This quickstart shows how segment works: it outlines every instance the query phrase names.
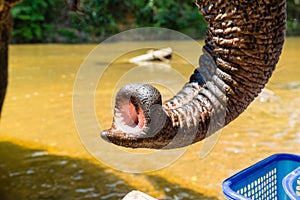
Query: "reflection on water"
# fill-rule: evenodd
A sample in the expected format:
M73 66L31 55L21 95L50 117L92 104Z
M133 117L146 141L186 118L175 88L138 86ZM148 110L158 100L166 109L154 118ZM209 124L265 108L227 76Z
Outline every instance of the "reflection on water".
M72 94L75 77L81 63L95 45L30 45L12 46L10 53L10 82L2 116L0 128L0 178L0 199L119 199L133 189L138 189L160 199L223 199L221 184L223 180L238 171L272 154L282 152L299 154L300 150L300 64L300 38L288 38L279 64L264 93L239 118L223 129L219 141L211 153L201 160L199 154L202 142L191 146L183 156L170 166L158 171L139 175L122 173L111 169L103 163L97 163L84 149L77 134L72 115ZM106 71L98 86L95 97L96 114L104 129L111 125L114 88L120 77L136 66L121 62L115 64ZM186 80L194 68L179 61L176 57L170 63ZM121 44L113 43L107 44L107 55L119 50ZM99 55L98 67L102 67L111 62L105 55ZM166 75L164 84L176 83L176 78ZM185 50L197 59L200 53L191 48ZM161 87L165 99L170 97L173 93ZM124 48L134 44L123 43ZM183 41L177 41L177 45L182 45Z

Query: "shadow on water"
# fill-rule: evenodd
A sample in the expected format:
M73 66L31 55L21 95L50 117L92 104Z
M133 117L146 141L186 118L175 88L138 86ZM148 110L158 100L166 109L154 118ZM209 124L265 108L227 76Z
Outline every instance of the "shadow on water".
M71 157L51 155L46 151L34 149L29 149L7 142L0 142L0 200L31 199L121 199L130 191L134 189L124 181L108 172L104 169L86 160L70 158Z
M211 197L203 195L193 190L187 188L183 188L182 186L172 183L163 178L159 176L152 175L147 177L148 179L157 190L164 190L165 194L163 198L162 196L160 199L165 200L188 200L192 199L203 200L219 200L215 197Z
M47 199L95 199L114 200L121 199L130 191L136 189L118 177L112 174L111 170L103 168L86 160L73 158L65 156L51 155L47 151L36 149L28 149L9 142L0 142L0 200ZM211 197L206 197L192 190L183 188L181 186L171 183L161 177L153 176L146 176L150 182L159 191L164 190L165 195L158 198L162 200L176 199L180 200L187 199L216 199Z

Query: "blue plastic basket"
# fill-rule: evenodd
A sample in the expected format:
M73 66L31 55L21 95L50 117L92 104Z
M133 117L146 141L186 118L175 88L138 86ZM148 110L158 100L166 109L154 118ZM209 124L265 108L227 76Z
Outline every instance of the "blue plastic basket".
M283 186L284 189L286 194L291 198L289 199L295 200L300 199L300 167L297 168L286 176L284 178L282 182Z
M228 199L237 200L250 200L248 199L257 200L288 200L289 198L283 187L284 183L282 182L284 178L294 170L300 166L300 156L296 155L288 154L275 154L238 173L231 177L227 179L223 182L223 192ZM297 191L297 188L300 187L297 180L295 184L292 185L292 190ZM296 197L296 199L300 199L300 198Z

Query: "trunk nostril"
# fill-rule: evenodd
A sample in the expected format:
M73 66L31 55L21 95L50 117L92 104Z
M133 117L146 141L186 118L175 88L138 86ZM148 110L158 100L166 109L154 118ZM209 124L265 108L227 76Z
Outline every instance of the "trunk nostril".
M132 126L133 125L137 126L139 123L139 119L136 107L134 106L132 102L129 102L128 109L128 114L130 118L130 122L131 121L133 122Z
M139 131L144 127L145 123L145 118L144 113L140 105L131 99L132 100L126 101L128 102L123 102L119 110L119 117L116 116L116 120L118 123L119 128L120 128L124 131L130 132L134 130Z

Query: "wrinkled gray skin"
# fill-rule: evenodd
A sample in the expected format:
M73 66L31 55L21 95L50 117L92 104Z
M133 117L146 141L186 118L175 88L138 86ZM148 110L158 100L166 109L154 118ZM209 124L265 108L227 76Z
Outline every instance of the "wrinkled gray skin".
M257 96L268 81L280 57L284 41L286 25L286 4L284 0L217 0L213 1L197 0L196 2L208 25L208 29L202 55L199 60L200 67L192 74L190 80L176 96L162 104L160 92L151 86L143 84L132 84L124 87L117 93L113 124L111 128L101 133L102 138L117 145L134 148L170 149L187 146L205 138L226 125L239 116Z

